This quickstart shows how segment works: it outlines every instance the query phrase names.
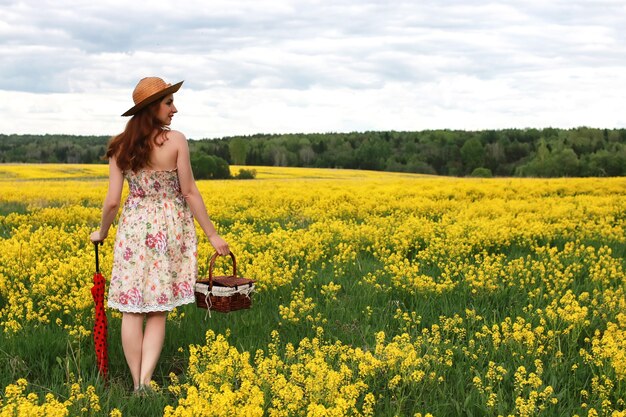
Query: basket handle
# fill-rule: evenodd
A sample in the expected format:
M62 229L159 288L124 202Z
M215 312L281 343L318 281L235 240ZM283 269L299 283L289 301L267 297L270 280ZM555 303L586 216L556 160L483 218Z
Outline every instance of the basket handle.
M209 282L208 287L209 291L212 289L213 273L214 264L216 260L219 255L216 251L211 258L209 268ZM233 268L233 277L237 277L236 265L236 261L235 256L232 251L229 251L229 254L232 260Z

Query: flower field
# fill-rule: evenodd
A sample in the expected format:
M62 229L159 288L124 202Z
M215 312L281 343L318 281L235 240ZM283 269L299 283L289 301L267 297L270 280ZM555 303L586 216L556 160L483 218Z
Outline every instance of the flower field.
M119 339L120 315L109 310L110 379L106 384L98 376L92 342L93 304L90 291L94 269L93 247L87 237L99 225L101 205L107 188L107 166L71 165L0 165L0 417L9 416L528 416L626 416L626 181L622 178L554 179L462 179L361 171L257 167L257 180L198 181L213 221L237 257L239 275L258 279L252 309L225 314L185 306L169 314L166 342L154 378L154 393L143 397L134 396ZM109 279L114 229L100 251L102 273ZM205 275L211 245L201 236L198 254L201 274ZM227 273L232 265L223 257L216 272Z

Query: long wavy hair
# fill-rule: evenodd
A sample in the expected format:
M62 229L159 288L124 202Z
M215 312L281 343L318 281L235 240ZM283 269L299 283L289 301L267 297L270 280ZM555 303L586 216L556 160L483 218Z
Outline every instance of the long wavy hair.
M134 172L146 167L149 163L150 152L155 146L159 146L157 139L162 135L167 135L169 127L163 126L156 116L157 109L162 99L159 99L154 102L131 117L126 126L123 132L112 138L109 142L106 154L107 159L115 156L117 165L122 171L132 170ZM155 130L160 132L154 136Z

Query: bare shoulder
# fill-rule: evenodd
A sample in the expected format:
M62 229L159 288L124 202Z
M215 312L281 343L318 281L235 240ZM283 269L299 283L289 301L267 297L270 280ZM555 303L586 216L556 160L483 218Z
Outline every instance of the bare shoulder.
M187 139L183 133L179 131L173 130L171 130L167 132L168 142L169 142L174 145L174 147L180 150L180 149L184 149L188 147L187 140Z
M167 132L168 141L169 140L171 140L180 142L184 141L185 143L187 140L186 136L181 132L176 130L171 130Z

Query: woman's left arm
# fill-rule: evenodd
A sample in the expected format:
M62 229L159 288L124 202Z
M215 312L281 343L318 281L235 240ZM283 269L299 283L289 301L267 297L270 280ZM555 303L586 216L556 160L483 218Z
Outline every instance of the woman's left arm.
M117 166L116 159L113 157L109 159L109 181L107 194L103 206L101 224L99 230L92 233L89 239L93 242L101 242L107 237L109 229L114 220L119 208L123 186L124 179L123 174L119 167Z

